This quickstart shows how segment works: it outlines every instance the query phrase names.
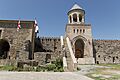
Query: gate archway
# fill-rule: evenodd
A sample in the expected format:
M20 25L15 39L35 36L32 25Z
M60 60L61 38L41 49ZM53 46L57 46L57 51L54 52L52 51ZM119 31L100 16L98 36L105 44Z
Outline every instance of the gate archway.
M75 58L84 58L84 45L85 45L83 40L81 39L77 39L75 43Z
M7 40L3 39L0 39L0 58L2 59L6 59L8 55L8 52L10 48L10 46Z

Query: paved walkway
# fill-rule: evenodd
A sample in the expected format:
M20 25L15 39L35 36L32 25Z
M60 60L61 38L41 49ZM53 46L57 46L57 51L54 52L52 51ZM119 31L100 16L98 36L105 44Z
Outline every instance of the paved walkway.
M0 72L0 80L94 80L80 74L77 74L73 72L74 73L70 72Z

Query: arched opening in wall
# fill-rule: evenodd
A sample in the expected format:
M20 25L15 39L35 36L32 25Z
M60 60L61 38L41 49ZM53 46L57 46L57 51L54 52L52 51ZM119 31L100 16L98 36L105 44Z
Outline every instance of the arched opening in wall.
M73 29L73 33L75 33L75 29Z
M83 33L85 33L85 29L83 29Z
M79 13L79 22L82 22L82 17Z
M73 14L73 21L76 22L77 22L77 14Z
M77 28L77 35L79 31Z
M70 15L69 20L70 18L70 23L72 23L72 17Z
M80 28L80 33L82 33L82 30Z
M82 39L78 39L77 41L76 39L75 46L75 58L84 58L84 43Z
M6 59L7 58L10 47L10 46L7 40L1 39L0 40L0 59Z
M95 62L98 64L99 64L99 61Z
M113 57L113 63L115 63L115 57Z

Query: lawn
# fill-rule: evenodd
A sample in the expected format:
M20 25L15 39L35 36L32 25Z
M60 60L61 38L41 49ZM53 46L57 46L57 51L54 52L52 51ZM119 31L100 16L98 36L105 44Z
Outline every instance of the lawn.
M120 80L120 64L101 64L96 66L102 66L104 67L99 67L94 69L93 72L86 74L87 76L96 80Z

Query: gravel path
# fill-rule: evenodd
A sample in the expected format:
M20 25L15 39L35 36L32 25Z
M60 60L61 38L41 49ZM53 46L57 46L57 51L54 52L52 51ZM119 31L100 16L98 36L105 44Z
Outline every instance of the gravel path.
M70 72L0 72L0 80L94 80L92 79L91 79L85 76L78 74L77 74L73 72L74 73Z
M92 65L78 65L78 66L81 70L75 73L83 75L94 71L96 67L97 68L112 68L110 67L104 66Z

